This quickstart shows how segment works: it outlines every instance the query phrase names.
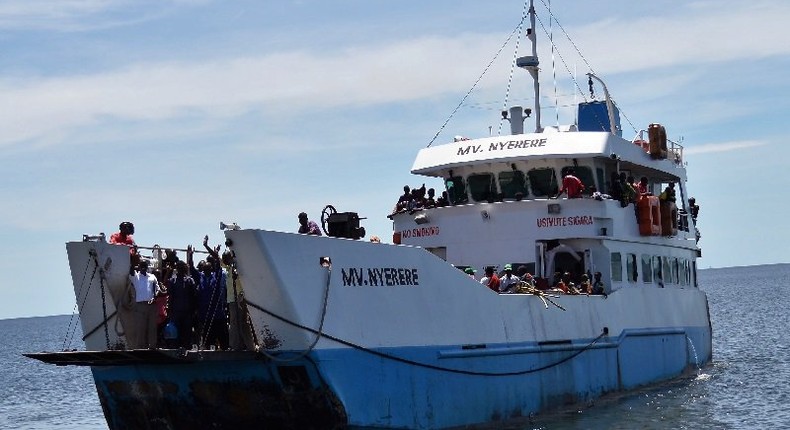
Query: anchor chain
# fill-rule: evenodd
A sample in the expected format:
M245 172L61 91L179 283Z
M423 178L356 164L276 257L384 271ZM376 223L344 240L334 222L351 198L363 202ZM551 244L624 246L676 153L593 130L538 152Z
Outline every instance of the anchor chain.
M107 310L106 301L106 289L105 287L106 271L111 263L111 259L109 257L107 260L104 267L99 267L98 256L94 253L93 255L95 264L99 271L101 291L101 295L103 316L103 322L105 337L106 345L106 349L109 350L110 348L110 344L108 322Z

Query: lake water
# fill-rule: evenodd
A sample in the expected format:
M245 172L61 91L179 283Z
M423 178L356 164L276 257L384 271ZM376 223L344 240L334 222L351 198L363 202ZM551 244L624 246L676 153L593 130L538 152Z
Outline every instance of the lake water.
M577 410L538 416L528 425L519 425L513 429L736 429L746 428L765 429L790 428L790 329L787 310L790 305L790 264L702 270L699 274L700 287L708 293L714 333L714 357L712 363L686 379L634 392L607 397ZM22 352L57 351L66 347L83 349L80 328L71 337L69 327L76 322L69 316L0 320L0 342L4 347L0 352L0 429L107 429L89 369L80 367L47 365L21 356Z

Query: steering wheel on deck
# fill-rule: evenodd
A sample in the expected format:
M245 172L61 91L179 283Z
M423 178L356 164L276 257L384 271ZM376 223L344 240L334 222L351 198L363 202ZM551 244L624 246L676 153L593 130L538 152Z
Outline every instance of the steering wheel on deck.
M321 211L321 217L322 229L325 235L329 236L328 229L328 222L329 217L337 212L336 208L332 205L328 205Z

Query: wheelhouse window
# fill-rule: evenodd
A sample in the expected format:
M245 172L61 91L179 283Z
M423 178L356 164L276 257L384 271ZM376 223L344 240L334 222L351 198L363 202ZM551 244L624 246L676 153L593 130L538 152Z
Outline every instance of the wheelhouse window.
M653 256L653 271L654 278L660 287L664 285L664 277L662 271L661 258L658 256Z
M622 282L622 258L620 252L616 253L611 253L611 277L612 281Z
M673 276L673 275L670 264L670 260L668 257L664 256L663 258L662 256L663 266L662 264L664 277L666 283L672 283L672 284L676 283L676 279Z
M567 174L569 169L574 169L574 176L580 179L585 188L584 193L589 194L590 187L595 185L595 182L592 170L591 168L584 166L564 166L561 172L563 177Z
M631 282L637 282L638 274L638 270L637 255L628 253L630 254L626 254L627 281Z
M687 260L683 259L679 259L679 275L680 285L684 286L688 285L687 272L688 264Z
M528 177L532 193L536 197L556 196L558 189L558 185L554 170L551 168L537 168L535 169L531 169L528 173Z
M516 198L516 194L521 193L522 197L527 196L526 179L524 173L518 170L511 171L506 171L500 172L498 176L500 188L504 198L508 199L512 199Z
M476 174L469 175L467 181L470 193L473 200L478 202L489 201L493 201L496 196L496 191L493 174L488 173Z
M649 255L641 255L642 266L643 282L646 283L652 283L652 274L653 272L651 263L653 258Z
M459 176L455 176L446 180L446 185L450 202L453 204L460 204L465 203L468 201L464 179Z
M678 284L682 283L680 273L679 267L679 263L677 258L672 258L671 265L673 280L674 283L678 283Z

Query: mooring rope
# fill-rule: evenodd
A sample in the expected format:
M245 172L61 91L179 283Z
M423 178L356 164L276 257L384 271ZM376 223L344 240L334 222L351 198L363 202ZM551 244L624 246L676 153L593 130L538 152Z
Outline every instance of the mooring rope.
M515 34L516 35L522 27L524 21L526 17L523 15L515 29L510 34L480 75L452 112L432 138L428 144L427 147L431 146L457 112L463 105L466 100L471 94L493 64L500 54L508 44Z
M95 266L89 281L88 287L80 304L79 301L84 286L84 282L87 272L88 267L92 261L89 259L86 264L85 271L80 286L77 290L77 295L75 305L76 310L83 309L92 285L93 280L98 269L98 265ZM76 320L72 327L72 323L74 317L77 313L73 311L67 330L62 347L62 351L66 351L66 345L70 346L76 332L77 325ZM95 255L95 249L90 249L90 255Z
M323 303L318 330L309 329L299 324L286 319L282 320L297 327L305 329L317 335L309 347L296 356L285 359L271 354L262 349L258 351L271 360L279 362L291 362L301 359L311 352L321 337L326 337L331 339L333 337L323 334L323 327L328 306L328 298L330 286L331 274L331 267L326 267L326 280L327 279L324 291ZM247 301L247 304L268 314L269 312L251 302ZM275 316L279 319L283 317Z
M439 371L451 373L475 376L489 376L493 377L508 376L516 376L534 373L560 365L576 357L589 349L602 338L608 334L608 330L606 329L589 343L574 353L556 362L536 368L510 372L483 372L455 369L419 362L370 349L356 344L305 326L290 320L253 303L248 301L248 305L277 319L285 323L317 335L316 342L318 338L323 337L360 351L382 358L418 367ZM260 352L268 358L274 359L277 358L277 361L287 361L261 350ZM296 359L304 357L312 350L312 347L300 354Z

